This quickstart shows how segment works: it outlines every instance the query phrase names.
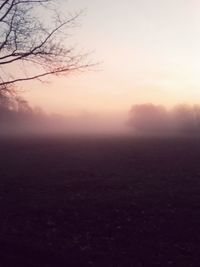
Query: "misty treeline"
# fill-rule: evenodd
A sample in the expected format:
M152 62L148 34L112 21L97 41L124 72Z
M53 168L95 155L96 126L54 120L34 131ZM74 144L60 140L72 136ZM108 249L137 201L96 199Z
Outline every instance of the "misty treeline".
M105 117L102 118L95 114L85 112L75 115L69 114L64 115L58 114L49 114L45 112L42 108L38 107L31 107L28 102L23 98L13 92L8 94L0 92L0 136L5 135L5 136L28 135L42 135L40 134L49 135L83 134L88 133L103 133L107 131L114 130L111 119L107 121ZM121 122L124 124L124 121Z
M135 133L143 135L168 135L172 134L172 135L176 134L191 135L200 135L200 105L189 105L183 104L177 105L169 109L161 105L155 105L151 103L146 104L134 105L130 111L128 124L133 128Z
M34 124L38 124L41 119L45 116L40 108L31 108L27 101L21 97L16 95L12 95L3 93L0 90L0 133L14 132L21 131L23 127L23 130L28 130L29 127L30 129L30 123L33 127Z
M59 115L48 115L39 107L31 107L28 102L23 98L16 94L10 95L0 93L0 135L7 135L7 134L11 135L32 133L39 134L48 132L52 132L61 131L66 125L66 117Z

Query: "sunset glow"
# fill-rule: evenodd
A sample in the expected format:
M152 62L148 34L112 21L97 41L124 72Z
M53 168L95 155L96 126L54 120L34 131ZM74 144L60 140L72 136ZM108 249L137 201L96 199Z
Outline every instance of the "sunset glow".
M199 163L200 149L200 0L10 0L0 0L0 201L0 267L45 267L124 266L147 267L200 267L200 167Z
M200 103L200 80L199 76L200 62L200 21L199 12L200 4L198 0L184 1L177 0L163 1L154 0L152 1L142 0L108 1L87 0L83 1L67 1L66 10L74 10L85 9L80 28L75 29L73 41L79 44L80 49L92 51L90 58L95 62L101 63L88 72L74 74L64 78L53 78L51 84L30 83L24 84L22 88L30 89L25 91L25 97L34 105L39 105L49 112L74 113L85 111L90 112L111 112L128 111L133 104L151 102L168 106L180 103Z

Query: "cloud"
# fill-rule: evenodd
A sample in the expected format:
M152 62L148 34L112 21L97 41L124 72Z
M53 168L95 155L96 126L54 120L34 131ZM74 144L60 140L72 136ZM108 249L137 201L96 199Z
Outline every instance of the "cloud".
M145 135L158 135L177 134L192 135L196 134L200 134L200 106L196 105L191 106L183 104L175 106L171 109L167 109L161 105L155 105L151 103L146 103L148 104L134 105L130 111L128 125L133 128L135 133Z

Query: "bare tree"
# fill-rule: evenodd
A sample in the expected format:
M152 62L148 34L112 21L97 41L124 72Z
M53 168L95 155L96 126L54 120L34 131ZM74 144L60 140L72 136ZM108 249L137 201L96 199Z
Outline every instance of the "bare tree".
M56 1L52 0L0 0L0 94L12 93L16 83L29 80L38 79L48 75L57 75L69 73L75 70L86 68L90 65L85 60L85 55L78 53L73 46L66 46L66 39L68 31L74 26L76 21L80 15L80 13L72 15L62 16L56 7Z

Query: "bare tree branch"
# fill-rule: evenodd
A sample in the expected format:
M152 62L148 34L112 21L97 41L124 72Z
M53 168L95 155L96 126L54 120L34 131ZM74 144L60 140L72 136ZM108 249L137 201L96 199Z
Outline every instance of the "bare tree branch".
M59 13L59 10L54 9L49 5L57 2L54 0L0 0L0 85L0 91L5 89L8 86L20 82L37 79L45 76L52 75L65 74L80 69L88 68L90 64L84 62L87 56L76 51L74 47L70 44L67 45L66 35L71 29L81 14L80 12L72 16L66 17ZM48 20L48 26L40 15L37 15L37 11L44 12L46 20ZM37 75L33 70L37 67ZM19 69L19 71L13 71L13 69ZM46 18L47 14L50 17Z
M44 77L44 76L53 75L51 74L58 75L64 73L68 73L73 71L78 70L84 69L92 65L82 65L84 66L80 66L76 67L77 66L61 69L59 69L43 73L29 77L20 78L13 80L2 82L0 82L0 87L3 86L4 86L19 82L33 80Z
M2 10L5 5L10 1L8 0L5 1L4 0L0 7L0 10Z

